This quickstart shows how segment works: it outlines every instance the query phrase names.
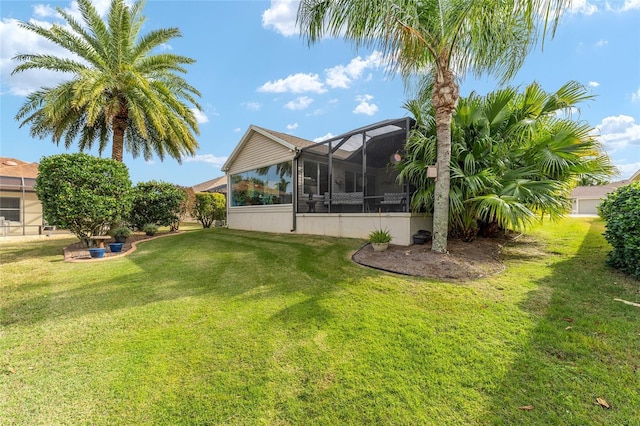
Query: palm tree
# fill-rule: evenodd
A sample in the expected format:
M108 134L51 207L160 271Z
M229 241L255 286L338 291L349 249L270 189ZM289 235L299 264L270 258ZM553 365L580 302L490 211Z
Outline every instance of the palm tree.
M112 139L112 159L122 161L124 148L135 157L141 154L148 160L155 153L163 160L166 153L180 162L181 156L194 154L198 146L195 136L199 131L194 112L188 104L201 109L195 99L200 93L175 72L187 73L183 65L194 63L194 59L167 53L151 54L152 50L180 35L178 28L158 29L143 36L139 34L145 20L141 13L144 2L139 0L129 7L124 0L112 0L106 20L102 20L90 0L77 0L83 23L78 22L72 15L58 7L57 12L66 21L67 27L56 24L48 28L35 23L20 22L20 26L41 36L69 51L73 57L57 57L45 54L19 54L12 59L23 62L14 69L13 74L32 69L52 70L71 74L72 78L52 88L46 87L30 94L15 117L22 125L31 124L31 136L43 138L51 134L54 143L59 144L62 139L67 149L77 140L81 151L90 149L97 143L100 155Z
M510 87L496 91L484 97L472 93L469 97L460 99L453 117L452 131L451 182L449 202L449 220L451 233L467 241L473 240L479 231L488 236L499 229L522 230L540 216L560 217L567 212L569 191L584 175L596 179L603 179L615 173L615 168L592 135L593 128L566 115L581 102L592 98L585 87L576 82L569 82L554 93L545 93L537 83L530 84L522 94ZM432 105L419 100L407 102L406 107L416 118L416 126L407 142L405 158L401 165L400 178L415 185L417 189L413 198L414 207L430 210L433 206L433 183L426 175L425 164L432 164L436 155L436 136L434 113Z
M529 50L535 45L539 35L545 36L548 31L553 33L569 0L302 0L298 12L298 23L304 36L311 45L326 35L340 36L354 43L355 47L379 47L392 66L392 71L400 71L406 81L418 78L420 91L429 92L435 113L435 124L437 136L437 179L435 183L432 251L445 253L447 249L449 190L450 186L451 118L459 97L458 81L470 72L476 75L487 73L497 76L505 83L520 68ZM544 23L542 30L538 30L538 22Z

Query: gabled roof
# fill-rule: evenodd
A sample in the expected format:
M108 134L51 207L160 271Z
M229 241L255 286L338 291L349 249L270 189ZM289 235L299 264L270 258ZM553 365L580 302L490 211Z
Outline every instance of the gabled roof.
M591 186L577 186L572 190L570 194L570 198L591 198L595 199L600 198L604 198L610 193L614 191L619 187L627 184L631 182L631 180L622 180L620 181L612 182L608 184L603 185Z
M226 187L227 183L226 176L221 176L192 186L193 192L225 192L223 191Z
M38 174L38 163L29 163L14 158L4 157L0 157L0 176L12 177L31 178L35 179Z
M268 138L292 151L299 151L301 148L315 144L314 142L283 133L267 129L253 125L251 125L245 133L225 163L222 167L223 172L224 171L228 170L230 166L242 150L245 144L250 140L252 133L258 133Z

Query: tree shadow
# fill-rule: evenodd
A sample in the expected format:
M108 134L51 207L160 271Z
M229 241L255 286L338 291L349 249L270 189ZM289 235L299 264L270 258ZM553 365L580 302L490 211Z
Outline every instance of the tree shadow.
M129 256L104 262L66 264L68 274L84 276L83 281L66 286L57 291L47 291L44 296L41 289L62 287L52 277L43 277L30 285L40 289L29 296L4 304L0 316L0 325L25 324L29 325L54 318L66 319L136 307L188 297L213 296L222 300L251 302L257 300L280 298L294 293L299 295L294 304L286 306L272 318L284 321L325 320L330 314L317 303L341 286L340 279L332 277L367 273L358 270L349 261L348 253L358 244L354 240L317 237L231 232L225 229L211 229L141 243L136 252ZM35 248L29 247L21 256L31 256Z
M534 327L527 330L528 338L491 396L481 424L635 424L640 418L640 395L636 393L639 362L630 349L639 345L640 311L613 300L620 297L638 301L640 288L629 278L606 266L604 262L609 248L602 236L602 223L595 219L590 221L583 240L575 255L563 251L561 241L547 247L544 255L555 261L552 274L535 280L535 287L518 306L533 321ZM603 398L613 405L608 411L596 403L596 398Z

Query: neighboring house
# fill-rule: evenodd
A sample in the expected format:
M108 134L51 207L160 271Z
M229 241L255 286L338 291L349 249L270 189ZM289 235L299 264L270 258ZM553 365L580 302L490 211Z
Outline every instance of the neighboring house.
M382 121L318 143L252 125L246 132L224 165L227 181L227 223L229 228L281 233L294 233L364 238L374 229L389 229L395 244L410 245L412 235L420 229L431 229L431 218L422 213L412 212L410 206L412 188L397 182L398 170L393 166L401 157L406 139L414 121L409 118Z
M42 233L43 221L42 206L33 189L38 172L38 163L29 163L12 158L0 157L0 236L27 235L36 235Z
M605 185L591 186L578 186L573 189L570 194L571 206L571 214L598 215L598 207L600 203L609 193L614 192L617 188L635 181L640 181L640 169L630 179L613 182Z
M227 180L226 176L222 176L211 180L206 181L202 183L192 186L192 190L197 193L200 192L216 192L221 193L227 195Z

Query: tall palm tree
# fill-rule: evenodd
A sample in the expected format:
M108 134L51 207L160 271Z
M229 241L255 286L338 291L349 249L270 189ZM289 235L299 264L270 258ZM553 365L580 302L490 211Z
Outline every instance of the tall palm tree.
M190 58L167 53L151 54L152 50L181 35L178 28L159 29L140 36L140 30L146 18L140 14L145 2L139 0L129 7L124 0L113 0L104 22L90 0L77 0L83 23L78 22L72 15L58 7L57 12L66 22L66 26L55 24L48 28L36 23L21 22L20 26L41 36L69 51L74 56L60 57L44 54L19 54L12 59L23 62L14 69L13 74L32 69L52 70L71 74L72 78L52 88L46 87L30 94L15 117L22 125L30 124L32 136L43 138L50 135L57 145L62 139L67 149L77 140L81 151L92 148L96 143L101 154L111 139L113 160L122 161L124 148L135 157L141 154L149 160L155 152L162 160L166 154L180 161L183 155L193 155L198 147L195 137L199 132L194 112L189 105L201 109L195 98L201 94L176 72L187 73L183 65L196 62Z
M424 93L428 87L435 113L435 124L437 131L437 179L435 183L435 204L433 222L433 251L445 253L447 249L448 215L450 179L449 165L451 152L451 118L459 97L458 81L470 72L476 75L487 73L497 76L505 83L520 68L529 50L534 46L540 35L544 36L549 30L552 34L569 0L307 0L302 0L298 12L298 23L304 36L311 45L326 35L344 37L358 47L379 47L392 66L392 71L400 71L406 80L418 78L420 88ZM545 24L540 30L537 23Z

